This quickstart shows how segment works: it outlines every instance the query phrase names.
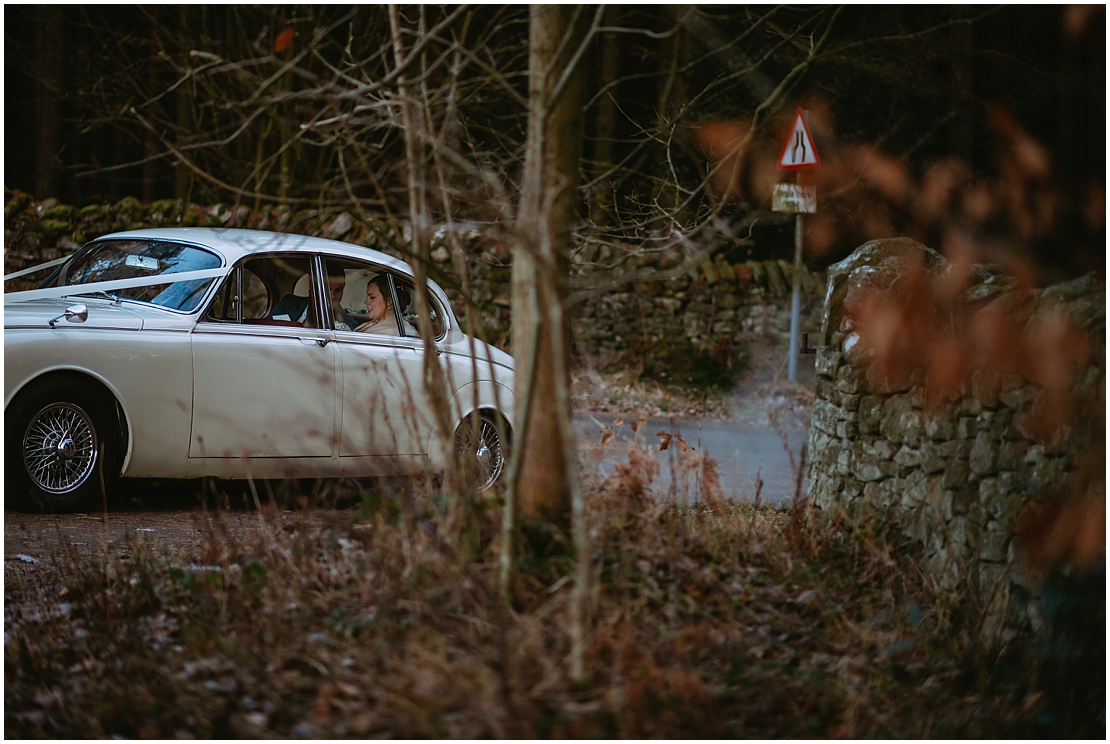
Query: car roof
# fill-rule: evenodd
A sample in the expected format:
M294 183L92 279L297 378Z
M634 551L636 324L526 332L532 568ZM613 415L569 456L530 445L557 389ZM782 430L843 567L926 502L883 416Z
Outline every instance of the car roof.
M250 254L276 251L319 252L355 259L371 261L411 276L413 272L406 263L380 251L335 240L295 234L253 230L200 227L183 227L179 228L153 228L114 233L97 238L96 242L112 239L154 239L190 243L214 249L226 258L228 265L233 265L241 258Z

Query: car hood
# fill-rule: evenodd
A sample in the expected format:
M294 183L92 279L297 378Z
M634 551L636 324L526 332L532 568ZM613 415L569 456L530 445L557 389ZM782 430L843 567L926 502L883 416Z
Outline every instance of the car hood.
M74 329L81 328L127 330L141 330L144 325L142 315L123 305L117 305L113 302L83 297L69 297L65 298L42 299L12 302L4 302L4 329L27 328L48 328L50 320L62 315L66 309L77 304L84 304L88 309L88 319L82 323L73 322L62 318L55 323L57 328Z

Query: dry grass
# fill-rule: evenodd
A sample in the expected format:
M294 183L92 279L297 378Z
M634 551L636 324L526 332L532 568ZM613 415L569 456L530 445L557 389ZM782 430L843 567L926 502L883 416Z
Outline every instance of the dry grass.
M643 458L633 454L617 478L587 479L594 576L584 656L589 679L577 685L569 677L569 616L573 571L566 555L521 555L513 614L497 611L497 502L414 493L365 495L360 507L310 521L271 512L245 540L234 537L215 520L208 541L195 555L171 553L152 540L136 539L128 559L72 566L63 583L5 611L5 734L10 737L593 737L906 737L1047 735L1037 722L1046 705L1026 659L986 659L972 648L961 628L958 608L938 606L928 586L883 535L855 532L840 546L788 537L789 513L709 499L689 507L653 496Z

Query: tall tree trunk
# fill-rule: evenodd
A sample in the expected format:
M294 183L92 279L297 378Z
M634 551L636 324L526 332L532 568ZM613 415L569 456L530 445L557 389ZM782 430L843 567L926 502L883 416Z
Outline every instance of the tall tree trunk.
M612 167L614 160L614 141L617 112L616 98L617 92L615 83L618 79L620 55L619 33L607 33L602 36L600 88L608 90L602 94L598 104L594 147L595 177L601 177L594 189L592 221L600 226L607 224L613 201L612 177L606 174ZM621 11L620 6L608 6L605 12L605 26L619 26Z
M59 192L59 157L62 147L62 107L59 93L65 59L63 55L65 20L62 10L57 6L41 6L38 10L40 21L36 24L39 80L37 87L37 125L35 195L38 199L63 196Z
M516 361L516 417L519 432L515 443L520 459L515 490L519 519L546 522L564 529L570 527L571 491L568 484L573 464L567 459L570 407L559 393L568 387L568 334L564 321L552 326L552 305L559 305L555 316L562 321L561 304L568 286L572 226L575 222L583 126L584 67L567 68L582 42L583 24L575 17L585 15L580 7L533 5L530 12L529 113L522 198L518 220L518 239L513 258L513 350Z
M175 142L179 149L188 143L188 131L193 127L192 104L192 84L186 84L178 87L176 94L176 119ZM192 171L183 163L177 162L175 166L175 198L186 202L190 199L193 180ZM184 30L188 28L187 12L185 6L179 6L178 11L178 18L180 29ZM189 58L187 52L182 52L180 61L182 72L189 67Z

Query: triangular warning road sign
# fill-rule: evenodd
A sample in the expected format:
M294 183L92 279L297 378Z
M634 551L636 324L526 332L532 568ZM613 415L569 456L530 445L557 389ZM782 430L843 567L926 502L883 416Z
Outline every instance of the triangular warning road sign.
M820 159L815 146L801 107L797 110L776 165L777 169L781 171L789 171L812 170L820 167Z

